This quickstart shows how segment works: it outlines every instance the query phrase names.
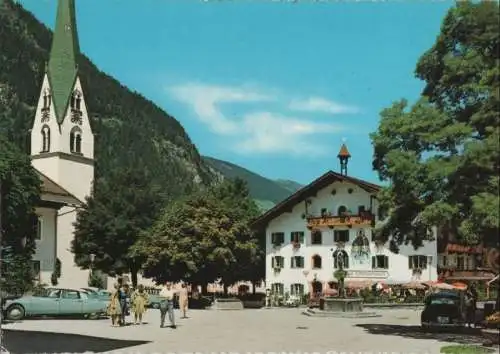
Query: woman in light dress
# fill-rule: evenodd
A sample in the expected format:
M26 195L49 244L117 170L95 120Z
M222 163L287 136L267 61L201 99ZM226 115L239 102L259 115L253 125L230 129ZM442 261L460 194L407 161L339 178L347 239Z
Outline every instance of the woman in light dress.
M179 307L183 315L182 318L187 318L188 300L188 291L187 287L185 283L183 283L180 291L179 292Z
M132 310L134 313L134 324L143 324L143 316L146 311L146 307L148 303L149 299L148 293L145 291L144 287L141 283L132 295L132 300L131 298L132 306Z
M111 318L112 326L115 327L119 325L119 320L121 315L120 296L120 285L115 283L114 290L111 295L110 302L108 306L107 313L110 317Z

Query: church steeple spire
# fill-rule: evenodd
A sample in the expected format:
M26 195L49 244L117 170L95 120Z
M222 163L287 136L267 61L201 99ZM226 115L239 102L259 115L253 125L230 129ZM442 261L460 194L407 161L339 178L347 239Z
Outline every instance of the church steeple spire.
M58 7L56 21L48 66L48 74L57 121L61 124L65 115L77 74L77 61L80 54L79 45L76 22L75 5L75 0L58 0Z

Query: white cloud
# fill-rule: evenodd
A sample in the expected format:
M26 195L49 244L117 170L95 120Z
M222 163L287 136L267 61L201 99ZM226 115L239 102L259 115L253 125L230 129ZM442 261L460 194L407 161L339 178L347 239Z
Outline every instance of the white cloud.
M207 126L214 133L227 139L228 147L235 149L241 153L283 153L299 155L320 155L330 152L318 142L318 136L339 133L345 128L341 125L336 123L316 122L309 117L288 116L282 113L274 113L275 110L284 111L292 109L312 112L315 103L318 110L332 112L335 108L339 114L339 107L343 108L345 113L345 106L335 104L325 99L317 98L302 101L298 100L290 102L282 95L272 90L266 90L253 86L241 86L237 87L210 85L199 83L190 83L172 87L167 90L175 99L186 104L192 108L198 120ZM230 117L226 114L223 105L234 105L238 104L237 108L245 113ZM269 104L273 104L274 110L270 109ZM302 104L309 102L309 106Z
M292 100L289 105L289 108L292 110L308 112L319 112L333 114L339 114L356 113L360 110L356 107L345 105L319 97L311 97L304 100L298 99Z

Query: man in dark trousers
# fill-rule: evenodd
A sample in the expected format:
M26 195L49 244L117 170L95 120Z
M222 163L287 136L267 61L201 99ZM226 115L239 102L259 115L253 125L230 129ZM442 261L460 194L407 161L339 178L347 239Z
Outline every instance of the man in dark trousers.
M168 281L164 286L160 292L159 296L161 300L160 305L160 316L161 314L160 322L160 327L163 329L166 315L168 313L169 320L172 328L176 328L174 314L174 307L173 303L176 291L172 288L172 286Z

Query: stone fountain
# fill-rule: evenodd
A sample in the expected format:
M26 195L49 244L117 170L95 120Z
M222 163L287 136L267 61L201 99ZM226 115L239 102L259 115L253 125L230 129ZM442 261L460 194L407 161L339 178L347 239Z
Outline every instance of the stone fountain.
M363 309L363 299L359 297L347 297L344 283L347 273L344 269L344 260L342 252L338 252L334 257L336 257L336 262L338 269L334 272L334 276L338 281L339 289L338 296L326 296L320 300L320 309L317 310L309 308L303 312L304 315L316 317L331 317L354 318L381 317L379 314L372 312L365 312Z

